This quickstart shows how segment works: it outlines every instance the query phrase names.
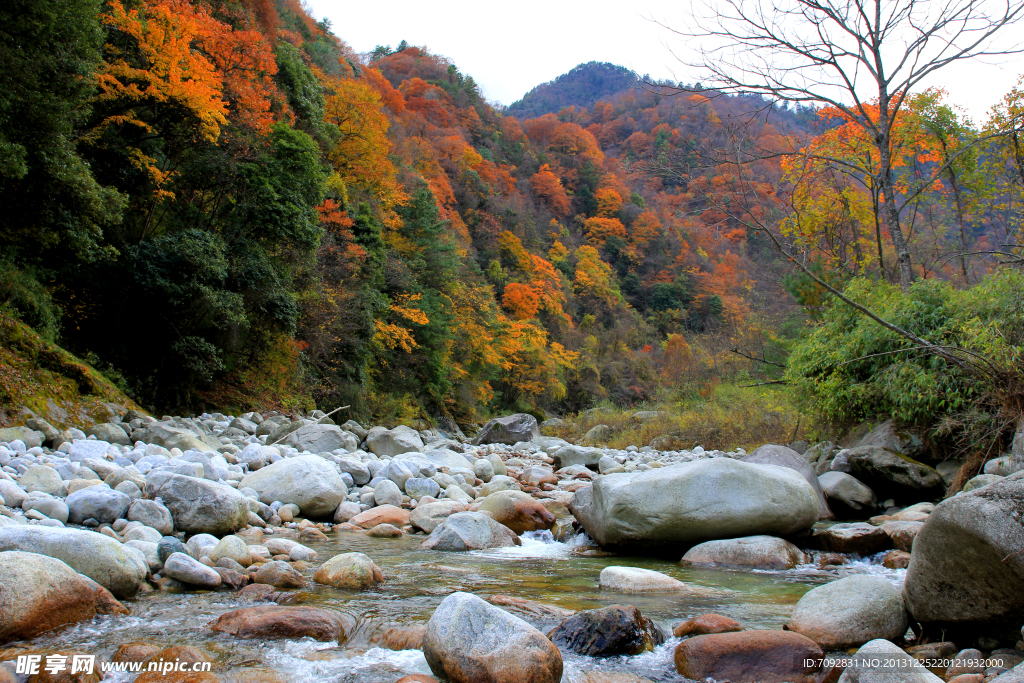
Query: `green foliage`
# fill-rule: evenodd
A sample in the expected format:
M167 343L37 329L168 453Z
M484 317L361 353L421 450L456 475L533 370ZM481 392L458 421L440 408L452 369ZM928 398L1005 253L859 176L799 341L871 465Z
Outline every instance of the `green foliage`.
M303 60L300 50L286 41L279 41L276 50L276 62L279 70L276 79L286 94L289 104L296 115L300 127L326 146L332 144L336 129L326 125L324 121L325 103L323 88L311 69Z
M786 373L806 405L813 405L829 419L846 424L890 415L905 424L934 427L968 413L993 415L1001 406L992 400L999 390L998 378L969 373L923 350L838 301L827 308L820 324L793 350ZM918 280L905 292L894 285L860 278L851 280L844 293L892 323L934 344L967 349L988 359L992 366L1010 374L1018 373L1024 350L1024 273L1004 269L969 290L958 290L948 283L936 280Z
M0 309L17 318L37 331L45 341L55 342L59 333L60 309L54 304L48 291L38 280L32 270L16 268L10 261L0 259Z
M18 248L20 258L38 259L40 250L59 246L74 253L76 258L90 260L111 255L112 249L102 247L103 228L119 221L125 200L116 190L99 185L77 150L78 129L88 112L87 102L92 92L91 75L100 61L102 38L99 22L100 0L11 0L0 7L0 131L0 206L4 206L4 219L0 223L0 242Z

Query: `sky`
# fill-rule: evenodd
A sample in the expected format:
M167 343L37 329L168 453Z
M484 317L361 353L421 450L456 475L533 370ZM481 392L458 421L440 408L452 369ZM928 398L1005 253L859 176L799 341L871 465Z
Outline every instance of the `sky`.
M631 3L596 0L585 2L558 0L517 0L505 3L459 0L360 2L345 0L306 0L314 18L331 20L334 33L358 52L368 52L378 45L396 46L403 40L452 59L462 73L474 77L487 101L511 104L539 83L550 81L581 63L598 60L624 66L642 74L690 83L700 79L674 56L686 56L689 42L664 27L685 28L690 19L687 0L635 0ZM990 107L1015 85L1024 68L1024 55L1003 58L999 64L959 63L945 68L926 84L946 88L950 101L978 122L983 121Z

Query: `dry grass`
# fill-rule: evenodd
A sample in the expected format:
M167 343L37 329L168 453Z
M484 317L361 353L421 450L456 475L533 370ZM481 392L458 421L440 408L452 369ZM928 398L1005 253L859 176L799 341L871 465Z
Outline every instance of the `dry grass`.
M767 443L787 444L797 439L812 441L819 439L820 427L811 416L801 413L790 399L790 393L786 388L760 387L744 388L733 385L720 385L705 399L674 404L662 404L630 409L602 406L575 416L567 416L563 425L546 429L544 433L582 444L585 434L593 427L602 423L612 428L612 434L605 444L596 444L620 449L632 445L642 448L661 436L659 450L691 449L699 444L708 450L730 450L740 447L750 450ZM643 421L632 416L642 410L659 411L659 417Z

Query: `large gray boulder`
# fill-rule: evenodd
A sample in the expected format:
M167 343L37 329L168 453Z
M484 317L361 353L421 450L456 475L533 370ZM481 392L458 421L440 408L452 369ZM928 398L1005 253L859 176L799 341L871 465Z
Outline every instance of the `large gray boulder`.
M69 521L73 524L81 524L86 520L91 518L102 524L112 524L116 519L124 518L131 503L131 498L124 493L112 489L104 485L98 485L78 490L66 497L66 501L69 511Z
M605 451L601 449L590 447L573 445L569 444L555 449L551 454L554 467L558 469L575 465L594 466L599 464L601 458L605 456Z
M804 553L795 545L780 538L762 535L740 538L709 541L696 545L684 554L680 564L714 567L722 567L746 569L783 570L790 569L806 561Z
M359 441L351 434L334 425L320 424L308 424L292 432L284 439L283 443L294 447L301 451L308 451L314 453L327 453L337 449L343 449L353 451L359 448Z
M147 475L147 497L151 499L161 498L164 505L171 513L177 529L190 534L208 533L218 536L227 535L246 526L248 522L249 507L245 497L230 486L202 479L156 470Z
M542 633L525 621L468 593L457 592L446 597L436 609L428 623L423 638L423 652L431 669L439 678L456 683L557 683L562 680L563 661L558 648Z
M129 506L126 519L130 521L137 521L160 532L164 537L173 534L174 528L173 517L169 510L159 501L144 499L135 499Z
M834 513L839 517L845 519L857 517L864 518L870 515L877 507L878 503L876 495L871 489L856 478L848 473L834 471L828 471L818 477L819 484Z
M897 429L891 419L872 428L853 444L853 447L876 446L914 458L922 457L925 453L925 445L919 436L903 429Z
M466 503L453 500L442 500L437 502L418 505L410 514L411 524L429 534L453 514L469 510Z
M907 456L879 446L865 445L843 451L840 455L845 455L851 474L870 488L881 498L892 498L917 502L923 499L932 499L940 497L944 490L943 480L936 470Z
M216 448L206 442L198 435L186 429L179 427L169 422L155 422L148 425L139 439L145 443L158 445L167 449L178 448L183 452L192 449L200 451L216 452Z
M0 551L19 551L35 553L55 558L65 563L79 573L91 578L119 598L131 597L137 593L148 572L148 567L141 554L131 549L126 549L117 541L103 534L85 530L27 525L0 527Z
M569 509L591 537L604 546L678 552L680 556L691 546L709 540L757 535L786 536L810 528L818 520L819 508L816 492L798 472L787 468L741 462L728 458L714 458L678 464L643 472L603 475L591 486L577 491Z
M851 663L845 668L837 683L943 683L942 679L929 671L915 659L893 643L884 639L876 639L865 644L849 659Z
M430 462L439 468L447 468L451 469L464 468L472 470L473 464L470 459L464 455L446 448L444 449L435 449L426 451L423 455L424 459Z
M767 444L758 448L752 453L744 457L741 461L757 464L775 465L788 468L800 473L816 492L819 504L819 519L831 519L833 515L824 496L815 471L801 454L787 447L773 444Z
M117 601L109 591L91 579L79 573L60 560L39 554L14 551L0 552L0 644L12 640L27 640L48 631L83 620L93 618L96 614L127 613L127 609Z
M508 416L494 419L487 422L480 431L476 439L476 444L483 444L500 443L510 445L520 442L527 442L541 435L537 420L531 414L519 413Z
M333 463L319 456L309 455L282 459L243 478L239 487L249 487L258 492L261 501L268 505L276 501L298 505L302 514L308 517L322 517L331 516L347 494L347 486Z
M908 619L901 594L888 580L877 576L855 574L812 589L798 601L789 623L789 629L810 638L827 650L835 650L858 646L875 639L897 640L907 631Z
M378 426L370 429L366 438L367 447L370 451L379 456L393 456L411 452L422 452L424 447L421 437L416 431L406 426L399 426L392 430Z
M0 428L0 443L8 443L16 440L20 440L25 444L27 448L39 447L44 443L45 435L43 432L34 430L26 426L21 426L17 427Z
M958 494L936 506L914 540L904 588L907 607L913 618L921 623L929 634L945 631L947 639L961 644L973 643L978 637L987 636L1011 643L1019 639L1024 602L1024 471L971 492Z
M129 435L121 425L110 423L99 423L93 425L85 430L86 435L94 436L99 440L126 446L132 445Z
M29 467L19 478L18 484L28 493L42 492L52 496L63 496L66 491L66 485L54 468L37 464Z
M458 512L449 516L431 532L429 537L422 545L424 549L444 551L459 551L476 550L499 547L508 547L521 544L519 537L513 532L487 515L480 512Z

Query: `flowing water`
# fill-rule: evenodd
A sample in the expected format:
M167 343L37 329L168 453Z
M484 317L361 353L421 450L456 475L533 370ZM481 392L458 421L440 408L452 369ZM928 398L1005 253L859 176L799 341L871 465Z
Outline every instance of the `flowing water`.
M419 547L424 537L416 534L398 539L376 539L357 533L329 533L330 540L305 544L319 552L319 563L340 552L365 552L382 568L387 581L372 591L348 592L313 583L313 566L305 572L309 581L293 603L334 609L351 617L348 638L340 645L311 640L244 640L211 631L208 625L224 612L251 605L230 592L148 593L126 602L132 614L97 618L33 641L31 646L71 650L110 657L122 643L142 641L164 646L184 644L203 649L214 657L213 673L254 681L253 669L271 670L288 682L390 683L405 675L430 671L420 650L391 651L374 646L388 627L425 624L440 601L454 590L482 595L500 594L529 599L571 610L591 609L617 603L634 604L668 634L677 623L710 611L733 617L747 628L781 629L801 595L815 586L851 573L875 573L901 584L905 570L887 570L870 558L822 571L809 564L782 572L714 570L682 567L666 559L606 555L587 551L585 536L559 544L548 531L527 533L520 547L463 553L426 551ZM676 673L671 658L678 639L670 638L662 647L639 656L596 659L565 653L565 683L581 681L587 671L625 671L657 681L687 681ZM623 594L598 590L598 577L604 566L632 566L656 570L692 584L718 589L715 597ZM519 615L546 633L560 621ZM133 676L109 674L107 681L130 681Z

